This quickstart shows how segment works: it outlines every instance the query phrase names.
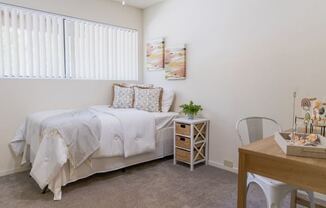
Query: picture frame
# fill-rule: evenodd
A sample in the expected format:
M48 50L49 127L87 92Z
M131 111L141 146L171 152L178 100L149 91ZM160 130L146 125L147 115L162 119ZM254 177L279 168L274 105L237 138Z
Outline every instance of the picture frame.
M182 80L186 79L186 53L187 55L186 45L181 45L183 46L175 47L171 47L166 49L165 52L165 78L168 80Z

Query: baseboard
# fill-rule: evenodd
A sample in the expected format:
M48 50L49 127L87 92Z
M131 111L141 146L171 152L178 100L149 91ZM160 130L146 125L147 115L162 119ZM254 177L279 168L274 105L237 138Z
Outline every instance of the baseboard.
M0 177L3 176L10 175L16 173L22 172L30 170L30 167L26 166L28 167L25 166L24 167L16 168L15 169L3 170L0 171Z
M213 161L209 160L208 163L209 165L217 168L222 169L227 171L232 172L237 174L238 173L238 169L234 167L232 168L226 166L225 167L223 163Z

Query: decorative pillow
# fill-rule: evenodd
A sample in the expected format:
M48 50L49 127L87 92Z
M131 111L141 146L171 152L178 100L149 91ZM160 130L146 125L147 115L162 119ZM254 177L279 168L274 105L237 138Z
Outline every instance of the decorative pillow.
M162 101L161 108L162 112L169 112L170 109L172 105L174 98L174 94L175 94L173 90L164 88L163 90Z
M155 86L152 84L142 84L128 83L122 83L121 86L128 87L132 87L147 88L152 88Z
M152 112L160 112L161 108L161 104L162 88L153 88L145 89L137 87L134 87L135 94L134 107L135 108L141 110Z
M113 96L113 108L132 108L133 106L134 91L133 88L125 87L123 87L119 85L114 85L113 88L114 88L113 91L114 95Z

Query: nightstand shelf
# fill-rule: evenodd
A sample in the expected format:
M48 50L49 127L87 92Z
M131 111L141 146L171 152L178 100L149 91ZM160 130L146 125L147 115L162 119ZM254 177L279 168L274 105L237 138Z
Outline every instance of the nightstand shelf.
M208 163L208 146L209 124L209 120L201 118L199 119L195 119L191 120L186 118L179 118L174 120L174 164L178 162L189 164L192 172L195 165L203 162Z
M176 133L175 135L178 136L190 138L190 136Z
M190 151L190 149L185 148L177 146L175 146L175 148L187 151Z

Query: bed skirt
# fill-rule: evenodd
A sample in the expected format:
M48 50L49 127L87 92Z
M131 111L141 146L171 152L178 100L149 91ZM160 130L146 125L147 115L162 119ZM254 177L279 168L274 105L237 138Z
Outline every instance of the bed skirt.
M61 187L81 179L86 178L94 174L108 172L124 168L130 166L154 160L162 158L173 155L173 126L168 128L164 128L158 131L156 135L156 148L154 152L148 153L126 158L122 157L98 158L91 159L75 169L70 167L69 163L65 164L59 174L49 183L48 187L54 194L54 200L61 200L62 194Z

